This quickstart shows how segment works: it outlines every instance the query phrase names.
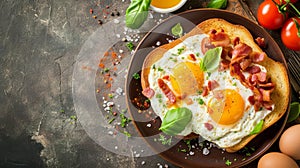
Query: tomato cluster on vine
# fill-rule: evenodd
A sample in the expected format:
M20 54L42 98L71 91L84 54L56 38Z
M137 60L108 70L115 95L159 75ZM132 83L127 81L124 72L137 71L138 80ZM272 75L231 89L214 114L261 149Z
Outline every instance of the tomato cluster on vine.
M259 6L257 13L257 18L260 25L267 29L272 30L276 30L281 28L281 39L284 45L291 50L300 51L300 13L299 11L293 4L297 2L299 0L264 0Z

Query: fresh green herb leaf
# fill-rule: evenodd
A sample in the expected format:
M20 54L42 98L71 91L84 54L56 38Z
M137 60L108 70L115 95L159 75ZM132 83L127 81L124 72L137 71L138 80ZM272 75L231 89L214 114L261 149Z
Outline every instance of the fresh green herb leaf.
M131 137L131 134L125 130L124 129L124 133L123 131L124 135L126 135L127 137Z
M185 149L180 149L180 152L184 152L184 153L188 151Z
M186 49L183 47L176 49L178 50L177 54L179 55Z
M222 47L217 47L212 49L211 49L206 52L204 57L200 62L200 67L202 71L212 72L214 70L219 66L220 59L222 51Z
M164 136L165 135L160 134L160 138L157 140L160 142L164 145L171 145L172 141L172 135L169 139Z
M146 20L148 16L148 11L151 1L152 0L132 0L128 8L127 7L125 18L126 26L133 29L137 29L143 25L143 24Z
M290 110L287 122L291 122L295 120L299 117L300 113L300 106L299 102L292 102L290 106Z
M128 118L123 114L121 112L120 116L121 120L121 127L124 127L122 128L126 127L126 123L127 124L132 120Z
M182 107L183 108L178 108L169 110L164 117L160 128L159 129L167 134L172 135L176 135L185 129L185 128L192 118L192 112L188 108Z
M104 71L106 73L110 71L110 69L109 68L105 68Z
M202 105L204 104L204 100L201 98L199 98L198 101L199 104Z
M159 71L163 71L164 70L160 67L159 66L157 70Z
M227 159L225 163L228 167L229 166L233 163L231 161Z
M111 118L108 122L108 124L111 124L115 119L116 118Z
M127 48L131 51L134 49L134 46L132 42L127 42L129 43L126 43Z
M114 96L112 93L109 93L108 95L111 100Z
M258 124L256 124L256 125L252 131L251 130L250 135L252 135L256 134L260 132L263 126L264 122L264 120L260 120Z
M153 64L152 69L154 69L155 71L156 68L155 64Z
M140 79L140 75L138 73L134 73L133 76L133 78L137 80L138 79Z
M233 86L237 86L237 85L236 81L234 84L233 82Z
M209 8L224 9L227 7L227 1L229 0L212 0L208 3L207 7Z
M197 94L201 95L203 91L202 90L198 90L197 93Z
M176 25L172 27L171 31L174 36L178 36L181 37L183 33L183 29L180 23L177 23Z
M71 118L70 119L74 121L77 121L77 116L73 115L69 117Z
M188 147L189 151L191 150L191 140L184 140L184 141Z

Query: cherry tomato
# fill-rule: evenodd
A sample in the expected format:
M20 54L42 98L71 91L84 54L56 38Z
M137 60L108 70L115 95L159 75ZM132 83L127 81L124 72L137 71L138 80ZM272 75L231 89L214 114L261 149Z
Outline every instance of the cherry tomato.
M287 16L286 12L285 14L280 13L275 3L271 0L266 0L260 4L257 12L257 16L259 24L264 27L271 30L280 29L278 28L282 27L287 17ZM277 0L275 1L278 3L281 1Z
M287 20L283 26L281 32L281 38L283 42L286 47L292 50L296 50L296 51L300 50L300 37L299 35L298 37L298 32L300 36L299 28L300 30L300 28L296 26L296 22L297 20L299 26L300 24L300 18L298 18L294 17Z

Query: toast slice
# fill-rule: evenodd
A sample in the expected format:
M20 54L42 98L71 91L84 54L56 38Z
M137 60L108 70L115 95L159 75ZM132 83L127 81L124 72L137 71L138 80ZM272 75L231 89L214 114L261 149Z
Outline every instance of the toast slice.
M219 31L224 30L229 36L232 42L235 37L239 37L241 42L246 44L251 47L255 51L261 53L262 49L257 45L252 36L250 32L244 27L240 25L235 25L228 22L222 19L217 18L213 18L202 22L184 36L168 44L166 44L153 50L146 58L144 62L142 71L141 76L141 82L143 90L149 86L148 79L148 75L150 71L150 67L158 60L163 56L163 54L187 38L194 35L203 33L208 34L213 29ZM286 69L283 64L275 61L268 57L264 57L266 58L261 62L259 64L265 67L267 71L267 76L271 77L272 83L275 83L275 88L271 95L271 100L275 103L273 111L265 118L264 124L262 129L260 133L272 125L280 119L284 115L287 110L288 105L289 101L289 96L290 90L288 77ZM231 147L226 148L226 152L235 152L241 149L247 145L250 141L259 134L257 134L244 137L241 142ZM198 136L193 133L185 137L185 139L192 139Z

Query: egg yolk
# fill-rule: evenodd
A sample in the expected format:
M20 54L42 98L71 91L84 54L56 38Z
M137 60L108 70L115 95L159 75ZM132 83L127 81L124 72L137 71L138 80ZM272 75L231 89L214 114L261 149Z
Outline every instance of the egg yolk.
M202 88L204 81L204 74L197 63L189 62L184 62L177 64L172 70L172 75L170 75L170 80L173 90L175 94L181 96L192 95L197 93L197 91L202 90Z
M214 97L210 99L210 100L208 104L208 111L212 119L217 123L223 125L230 125L235 123L242 118L244 111L245 107L245 103L242 97L237 91L231 89L227 89L225 90L215 91L214 93Z
M151 3L152 6L159 8L170 8L177 5L182 0L152 0Z

